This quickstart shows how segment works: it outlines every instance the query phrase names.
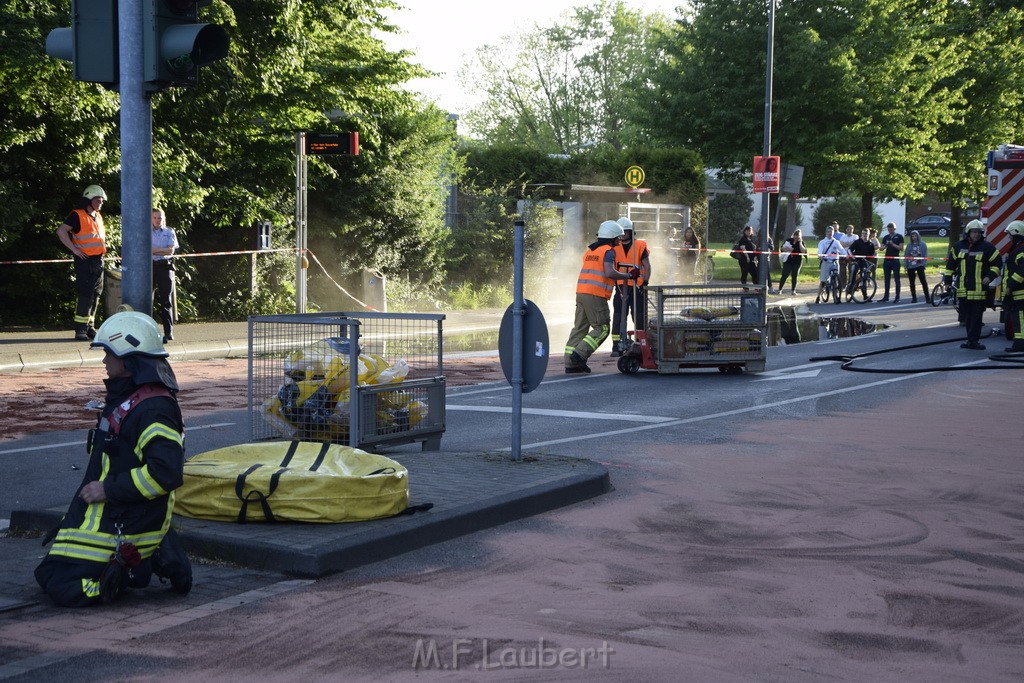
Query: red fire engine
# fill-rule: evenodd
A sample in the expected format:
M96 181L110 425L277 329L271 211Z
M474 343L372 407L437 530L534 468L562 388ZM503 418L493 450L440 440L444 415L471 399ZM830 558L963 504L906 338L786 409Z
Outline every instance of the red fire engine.
M987 158L988 178L988 195L981 207L981 217L986 225L986 239L992 243L1005 255L1011 242L1004 229L1012 221L1024 218L1024 146L1005 144L994 150L989 151Z

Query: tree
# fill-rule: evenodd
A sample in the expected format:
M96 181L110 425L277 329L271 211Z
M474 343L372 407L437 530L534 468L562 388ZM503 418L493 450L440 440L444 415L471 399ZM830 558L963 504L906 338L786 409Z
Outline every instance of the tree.
M794 0L781 4L776 20L773 152L805 169L803 194L833 195L855 190L862 198L862 222L869 222L874 196L917 197L926 189L937 162L950 154L951 145L936 135L943 126L953 121L965 93L946 76L962 68L961 40L944 29L952 3L893 0L841 0L827 4L814 0ZM694 144L711 165L748 168L762 144L767 5L736 0L697 0L666 44L668 63L656 76L656 106L651 109L667 122L660 132L666 144Z
M646 106L650 74L660 56L653 41L657 32L669 28L665 16L630 10L620 1L601 0L596 5L576 7L564 23L550 27L537 27L517 41L507 40L503 46L487 46L477 51L474 63L463 72L463 81L467 88L485 93L485 101L466 116L467 127L483 140L492 144L527 144L547 152L567 154L580 151L594 145L606 144L617 150L644 141L646 133L637 127L639 109Z
M443 113L402 90L403 83L424 72L407 61L408 54L388 52L376 34L394 30L382 15L392 0L344 0L328 3L299 3L288 0L224 0L203 9L203 19L226 27L231 40L230 57L202 70L199 87L164 91L153 96L154 200L165 207L186 251L225 251L250 248L253 223L259 218L273 221L275 246L288 246L294 211L295 132L305 130L358 130L363 154L351 159L313 159L309 173L311 210L310 242L328 251L328 265L336 276L369 265L392 271L410 270L430 280L439 279L444 228L440 197L455 168L452 136ZM0 28L6 44L0 60L0 187L10 209L0 230L0 259L66 258L52 231L86 184L100 183L112 196L107 208L116 220L119 174L117 96L96 86L72 81L69 66L42 53L47 31L70 22L67 0L3 1ZM227 317L287 309L294 257L261 255L262 294L256 299L249 294L249 264L240 259L215 258L183 260L190 284L179 291L183 299L192 298L197 315ZM72 305L69 267L60 265L39 269L1 269L0 286L5 318L55 322L69 317ZM25 300L25 288L55 295Z

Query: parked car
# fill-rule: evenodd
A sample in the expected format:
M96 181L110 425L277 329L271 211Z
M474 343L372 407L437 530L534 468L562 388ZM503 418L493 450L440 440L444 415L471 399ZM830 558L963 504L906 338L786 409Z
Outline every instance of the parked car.
M910 231L917 230L921 235L931 234L935 234L941 237L947 237L951 230L951 213L939 212L937 213L931 213L920 216L907 223L905 227L905 233L909 235ZM979 216L973 215L961 214L961 227L965 226L967 222Z

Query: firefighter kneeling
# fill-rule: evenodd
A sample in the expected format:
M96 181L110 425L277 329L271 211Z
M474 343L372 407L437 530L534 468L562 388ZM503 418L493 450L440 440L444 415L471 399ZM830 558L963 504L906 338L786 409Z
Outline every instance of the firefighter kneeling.
M184 457L182 443L184 427L176 397L178 386L163 346L160 330L150 316L128 310L109 317L99 329L91 346L105 349L106 399L96 428L90 431L89 460L83 480L61 523L43 542L54 541L49 553L35 570L36 581L58 605L71 607L110 602L126 588L147 587L153 574L169 581L176 592L187 595L192 585L191 565L174 530L170 526L175 490L182 484Z

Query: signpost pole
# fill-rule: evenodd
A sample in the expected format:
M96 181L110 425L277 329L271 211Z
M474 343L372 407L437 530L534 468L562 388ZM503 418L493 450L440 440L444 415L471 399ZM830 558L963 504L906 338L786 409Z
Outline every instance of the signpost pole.
M772 113L773 83L773 59L774 37L775 11L776 0L769 0L768 34L766 64L763 146L762 156L767 157L771 156L771 135ZM762 250L767 246L767 242L770 199L770 193L765 191L762 195L762 206L759 226L760 246ZM770 254L761 254L758 271L758 284L765 286L768 279Z
M304 266L307 262L305 253L307 244L306 234L307 226L307 163L305 145L306 132L298 132L296 138L296 279L296 312L301 314L306 312L306 270Z
M522 405L523 385L523 350L524 346L523 333L524 300L523 293L524 267L524 242L525 224L523 220L515 220L514 225L514 250L512 336L512 376L510 382L512 389L512 434L511 449L513 461L521 459Z

